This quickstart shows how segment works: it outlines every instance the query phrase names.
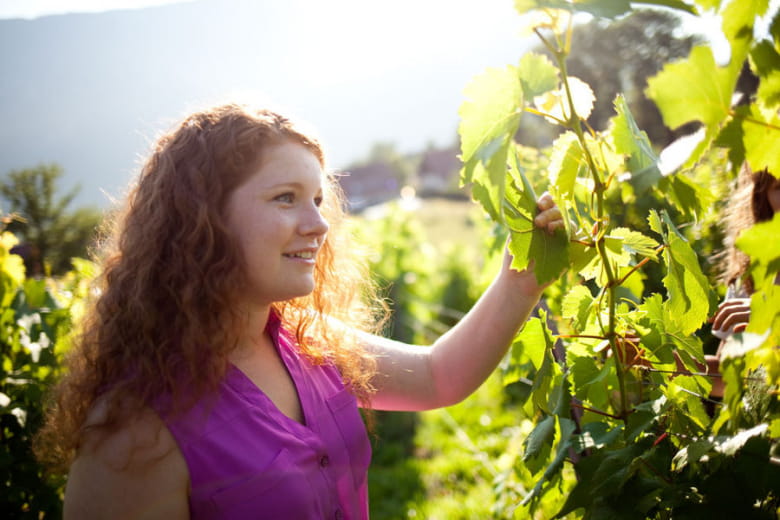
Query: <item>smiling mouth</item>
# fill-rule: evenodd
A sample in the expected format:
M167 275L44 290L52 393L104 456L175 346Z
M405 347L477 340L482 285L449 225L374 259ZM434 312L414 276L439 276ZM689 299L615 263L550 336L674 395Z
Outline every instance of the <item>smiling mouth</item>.
M315 259L316 253L311 251L303 251L301 252L291 253L282 255L289 258L299 258L309 260Z

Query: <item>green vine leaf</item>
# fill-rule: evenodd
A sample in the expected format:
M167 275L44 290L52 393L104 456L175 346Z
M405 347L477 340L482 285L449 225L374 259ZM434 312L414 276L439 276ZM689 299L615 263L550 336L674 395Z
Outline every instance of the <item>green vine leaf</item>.
M658 185L658 190L682 213L684 217L690 219L697 218L705 214L710 208L715 199L710 190L705 186L697 185L682 173L662 177Z
M780 234L780 213L776 213L771 221L759 223L740 234L736 242L737 246L751 258L750 273L757 290L751 295L751 313L747 331L757 335L764 335L763 343L765 350L757 356L766 366L770 381L780 381L780 353L774 347L780 343L780 286L775 284L775 278L780 269L780 245L777 239Z
M573 319L573 326L578 329L585 327L592 312L594 299L589 289L583 285L577 285L570 290L564 297L561 306L561 314L563 318Z
M518 73L525 99L531 99L554 89L558 86L559 80L558 70L546 56L538 53L526 53L520 60L518 67Z
M473 195L495 221L503 222L503 207L507 157L512 137L516 132L519 124L523 102L523 95L518 73L515 67L508 66L501 69L489 69L472 80L464 90L465 100L461 105L459 112L460 118L459 133L461 140L461 158L464 164L461 174L461 185L474 183Z
M768 431L769 424L759 424L752 428L740 431L732 436L724 437L718 437L715 447L716 451L725 455L734 456L738 451L742 449L749 440L755 437L761 437Z
M780 262L780 240L776 240L780 233L780 213L776 213L771 221L763 222L756 224L749 229L741 233L736 241L737 247L750 257L752 262L759 263L768 266L779 267L776 262Z
M764 107L770 109L776 109L780 103L780 55L770 41L765 40L757 43L751 50L750 55L751 62L755 67L757 73L760 79L757 95L757 98L762 100Z
M550 164L548 168L550 183L558 196L563 200L573 200L575 183L578 177L587 174L586 166L583 161L583 151L577 136L572 132L565 132L557 138L553 144Z
M772 150L777 150L776 146L780 146L780 117L775 113L767 118L763 112L754 104L748 117L742 120L742 129L744 136L744 144L745 156L752 169L756 171L766 168L771 172L780 172L780 157Z
M688 59L683 61L667 64L659 74L648 80L646 95L655 101L661 111L665 124L673 129L692 121L699 121L705 125L705 138L700 142L684 165L688 167L695 163L717 134L721 123L729 114L732 93L736 82L738 70L722 69L717 66L712 51L709 47L700 46L693 49ZM689 85L691 90L686 89L686 95L681 95L680 85Z
M526 439L524 443L525 449L523 457L523 461L531 474L535 474L543 468L550 455L555 438L555 416L550 415L546 415L535 427Z
M555 280L569 265L568 236L564 230L556 230L555 234L550 234L534 225L533 220L537 213L537 198L529 181L520 168L519 159L516 155L515 160L510 163L510 171L512 182L507 183L506 196L508 204L505 213L506 220L511 232L508 248L513 257L511 267L519 271L527 269L533 259L533 269L538 282L545 283Z
M627 228L619 227L611 230L610 235L614 237L618 237L622 239L622 247L627 253L633 256L638 255L644 257L657 258L656 250L659 246L658 242L640 232L631 230Z
M695 441L679 450L673 458L671 467L672 471L678 472L684 469L690 462L699 462L700 459L711 450L714 445L714 441L709 439L701 439Z
M556 417L559 431L557 448L555 457L545 470L543 476L539 479L534 487L522 501L522 505L526 505L541 495L545 484L553 479L560 474L564 463L569 454L569 450L572 444L573 435L576 430L576 424L573 420L561 417Z
M512 356L519 361L525 359L529 360L537 371L541 370L545 355L549 342L544 329L539 318L530 318L515 339L512 348Z
M627 168L631 175L630 181L637 194L644 193L657 184L661 177L661 173L658 167L659 158L653 149L647 134L638 127L623 96L619 95L615 100L614 104L617 114L612 120L612 125L610 129L610 135L616 151L627 156Z
M534 98L534 104L541 113L549 115L549 119L554 123L559 120L564 122L569 121L572 116L567 90L563 84L556 90L552 90ZM595 96L591 87L579 78L569 76L567 81L572 102L576 115L582 119L587 119L592 111L595 101Z
M710 288L708 280L701 270L697 256L684 236L678 231L665 212L662 213L667 231L664 237L667 243L663 255L668 271L662 282L668 291L668 304L672 319L679 325L682 334L686 335L693 334L707 319L714 304L714 296Z

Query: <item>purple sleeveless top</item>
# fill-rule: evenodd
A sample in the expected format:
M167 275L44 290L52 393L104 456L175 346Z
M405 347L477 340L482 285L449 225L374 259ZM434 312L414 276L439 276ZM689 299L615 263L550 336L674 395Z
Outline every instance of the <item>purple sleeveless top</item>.
M221 386L216 400L202 401L186 413L165 421L187 462L191 486L189 501L191 519L351 519L368 519L367 472L371 456L371 447L355 398L344 386L336 368L330 365L314 366L298 353L293 337L280 327L279 318L272 314L267 328L296 386L303 410L305 425L285 416L260 389L236 367L231 365Z

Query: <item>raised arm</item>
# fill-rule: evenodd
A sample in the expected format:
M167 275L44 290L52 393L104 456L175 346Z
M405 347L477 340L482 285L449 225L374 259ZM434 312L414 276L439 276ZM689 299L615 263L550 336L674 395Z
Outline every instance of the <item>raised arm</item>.
M371 404L374 409L416 411L451 405L462 400L479 387L492 372L505 354L517 332L525 322L539 299L545 287L538 284L533 273L529 270L518 272L510 268L511 256L506 252L503 266L489 287L463 319L429 347L415 346L373 336L365 339L377 355L378 372L375 382L377 390ZM537 201L540 211L535 220L536 225L551 232L564 226L560 212L549 195L545 194Z

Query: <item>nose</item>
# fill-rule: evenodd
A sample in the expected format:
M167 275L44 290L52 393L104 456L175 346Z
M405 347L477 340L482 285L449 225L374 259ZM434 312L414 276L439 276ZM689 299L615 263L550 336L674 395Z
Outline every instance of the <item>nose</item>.
M309 236L317 236L317 237L325 235L329 229L329 225L323 216L318 206L312 204L311 207L307 209L303 217L299 228L302 235Z

